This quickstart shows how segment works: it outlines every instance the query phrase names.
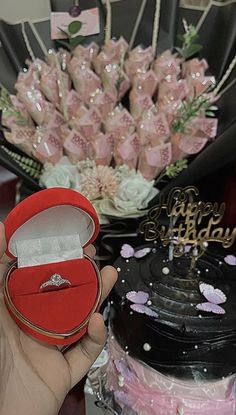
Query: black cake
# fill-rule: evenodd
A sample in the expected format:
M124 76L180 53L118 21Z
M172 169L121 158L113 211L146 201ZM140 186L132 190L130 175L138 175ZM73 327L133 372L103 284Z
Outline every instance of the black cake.
M214 380L223 378L236 372L236 267L225 262L225 251L221 257L215 249L208 251L198 260L194 275L190 274L190 258L187 254L169 261L168 256L168 249L155 244L148 245L152 251L142 258L138 259L134 257L127 259L120 257L115 263L119 276L111 297L111 328L119 345L133 357L145 363L161 373L183 379L206 380ZM198 310L197 305L206 301L198 287L203 282L221 290L228 297L222 306L226 314L218 314ZM155 317L135 311L131 308L132 302L125 296L132 291L141 291L150 294L146 306L156 313Z

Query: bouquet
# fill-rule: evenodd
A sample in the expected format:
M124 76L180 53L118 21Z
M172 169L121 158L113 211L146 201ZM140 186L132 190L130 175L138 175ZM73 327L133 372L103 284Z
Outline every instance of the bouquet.
M145 214L149 202L158 194L157 183L174 177L187 167L187 158L202 151L205 146L213 141L217 132L217 119L215 115L217 95L222 83L216 87L215 78L206 74L208 67L206 60L190 57L197 53L200 48L197 42L197 33L194 27L184 22L185 32L182 38L182 47L166 51L159 56L155 56L158 29L160 1L156 1L152 46L145 48L138 46L130 50L127 42L122 38L115 40L110 38L111 26L108 18L105 44L100 48L95 43L85 46L79 44L70 53L64 49L50 51L44 60L36 59L27 62L28 70L20 72L15 86L17 94L12 96L3 88L1 92L0 105L2 112L2 123L7 141L21 150L25 154L20 156L6 147L8 153L29 175L37 180L42 187L62 186L77 189L86 195L94 204L100 215L119 217L136 217Z

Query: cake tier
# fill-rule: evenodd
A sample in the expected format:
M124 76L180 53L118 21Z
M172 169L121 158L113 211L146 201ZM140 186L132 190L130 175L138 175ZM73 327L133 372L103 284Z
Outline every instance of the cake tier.
M151 253L140 259L133 258L129 259L120 258L116 261L115 265L119 272L119 277L111 298L111 326L117 340L122 348L130 353L130 355L144 362L161 373L179 378L191 378L197 381L223 378L236 372L236 267L225 263L224 259L213 251L209 252L199 259L195 276L189 275L190 259L186 256L175 258L171 263L168 259L168 249L153 245ZM207 301L200 292L199 285L202 281L223 291L227 298L226 302L222 305L226 314L215 314L211 312L198 311L197 305ZM136 294L132 296L132 301L128 300L126 294L132 291L142 291L149 294L149 298L144 307L134 306ZM147 315L149 309L154 316Z

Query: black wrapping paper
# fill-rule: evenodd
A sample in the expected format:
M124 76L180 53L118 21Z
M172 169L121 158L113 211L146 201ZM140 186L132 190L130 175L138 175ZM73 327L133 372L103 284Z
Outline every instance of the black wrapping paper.
M196 16L200 17L199 26L200 41L203 46L201 54L209 63L211 72L219 80L227 69L236 52L236 2L223 4L214 2L206 14L189 9L180 9L178 0L166 0L162 2L160 24L160 30L157 47L158 53L177 44L176 33L182 27L181 22L183 17L190 23L196 23ZM194 158L189 160L189 167L162 190L168 190L171 186L193 184L211 172L227 164L236 158L236 115L235 111L236 97L236 82L225 93L218 102L219 110L219 126L217 139ZM0 39L1 43L0 54L1 66L0 81L9 91L13 92L18 71L25 66L25 60L30 58L23 37L21 24L10 25L0 20ZM129 41L142 0L122 0L112 4L112 21L113 35L117 37L122 34ZM146 46L151 43L152 24L155 4L155 0L148 0L144 9L143 17L134 41L134 46L140 43ZM2 149L1 145L9 146L4 139L2 132L0 132L1 139L0 144L0 163L23 179L29 186L34 191L40 188L37 182L29 177L21 169ZM57 46L50 39L49 21L33 23L47 49ZM93 6L98 5L100 12L101 34L88 38L87 42L93 40L102 45L104 38L105 10L104 6L100 0L95 0L89 4ZM25 30L34 54L42 58L44 54L36 39L29 23L25 23ZM72 4L71 0L51 0L52 11L67 11ZM228 85L236 79L235 69L224 86ZM81 0L82 9L88 7L87 0ZM14 152L20 152L15 147Z

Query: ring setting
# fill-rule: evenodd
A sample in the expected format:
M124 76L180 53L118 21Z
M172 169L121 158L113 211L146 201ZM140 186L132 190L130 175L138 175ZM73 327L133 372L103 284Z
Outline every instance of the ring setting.
M40 290L43 291L47 291L52 290L56 288L64 288L69 287L71 286L71 282L69 280L62 278L59 274L55 273L50 278L50 279L45 282L40 286Z

